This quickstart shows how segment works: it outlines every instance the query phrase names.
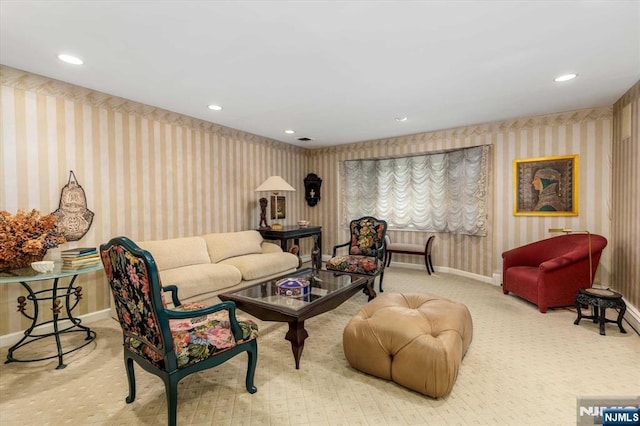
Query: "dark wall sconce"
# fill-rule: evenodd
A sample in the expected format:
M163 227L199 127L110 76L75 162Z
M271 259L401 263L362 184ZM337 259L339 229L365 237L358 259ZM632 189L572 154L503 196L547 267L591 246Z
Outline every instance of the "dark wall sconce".
M309 206L313 207L317 204L321 197L320 195L320 191L322 180L320 177L315 174L311 173L304 178L305 192L305 198Z

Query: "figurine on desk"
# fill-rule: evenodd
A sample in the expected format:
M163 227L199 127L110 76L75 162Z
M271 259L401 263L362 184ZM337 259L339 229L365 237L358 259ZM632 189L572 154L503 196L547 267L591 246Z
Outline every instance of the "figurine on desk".
M313 281L322 281L318 275L318 270L320 269L318 265L321 265L321 254L320 249L318 245L318 235L313 235L314 244L311 255L311 259L313 274Z
M266 218L266 211L268 200L264 197L259 200L261 211L259 227L260 230L264 230L271 229L271 228L268 224Z

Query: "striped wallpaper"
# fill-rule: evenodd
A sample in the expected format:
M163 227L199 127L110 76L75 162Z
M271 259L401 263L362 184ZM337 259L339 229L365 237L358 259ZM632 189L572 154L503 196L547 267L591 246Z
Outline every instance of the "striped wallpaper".
M611 248L612 258L611 287L622 293L627 301L635 307L640 309L640 214L640 174L639 170L640 160L640 82L637 82L614 106L613 151L613 171L612 184L614 197L612 201L612 237L613 243Z
M491 206L488 210L488 237L437 234L432 254L434 265L452 268L483 276L500 278L502 265L501 252L551 235L546 230L553 227L584 229L610 238L611 196L610 192L612 111L610 107L598 108L480 125L312 150L311 169L323 178L323 200L311 218L313 222L322 221L328 231L325 235L326 247L346 241L347 230L339 227L339 165L341 161L359 158L383 158L489 144L493 146ZM579 217L541 217L513 216L513 160L518 159L560 155L579 154ZM424 244L429 233L390 231L392 240L405 243ZM596 281L609 282L611 251L604 251ZM419 256L396 255L398 262L423 263Z
M258 228L260 212L258 199L269 194L253 192L270 175L280 175L298 190L287 194L287 216L284 223L293 224L305 213L303 178L306 174L308 154L304 149L123 100L2 66L0 86L0 210L37 209L45 213L54 211L58 206L61 188L66 184L71 169L87 194L88 208L96 214L91 229L81 240L48 252L47 258L59 257L59 250L76 246L96 246L118 235L125 235L135 240L159 239ZM0 335L26 328L28 321L16 313L16 298L24 292L19 284L0 285ZM83 278L84 297L76 311L80 314L109 308L109 290L101 272Z
M126 235L136 240L156 239L257 228L259 220L258 198L269 194L257 194L252 190L270 175L279 174L298 190L287 194L287 225L304 218L323 226L323 249L326 257L334 244L346 241L346 230L339 226L339 163L346 159L398 156L486 144L493 144L491 168L493 172L488 213L488 237L478 237L438 234L433 253L435 266L445 266L499 281L502 251L547 236L548 227L587 229L611 239L612 170L613 109L605 107L480 125L312 150L308 150L14 69L0 65L0 209L13 212L19 208L50 212L57 209L61 187L67 182L69 170L73 170L87 194L88 206L95 214L93 226L82 240L62 247L97 245L116 235ZM578 153L580 162L579 217L513 217L512 163L514 159ZM28 323L16 314L16 298L23 292L18 284L0 286L0 335L24 329ZM82 280L85 293L78 310L80 315L109 307L108 288L100 273ZM309 173L317 173L322 179L321 200L315 208L306 206L303 179ZM596 280L610 283L613 250L605 250ZM422 244L426 239L426 232L390 232L393 240ZM420 257L396 255L394 261L421 263ZM634 108L636 133L638 106L636 89ZM57 257L57 250L51 250L47 257Z

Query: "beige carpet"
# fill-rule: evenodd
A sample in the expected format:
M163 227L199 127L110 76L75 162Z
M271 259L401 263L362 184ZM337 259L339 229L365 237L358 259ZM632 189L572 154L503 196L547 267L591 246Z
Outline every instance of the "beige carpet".
M629 334L621 334L613 323L607 325L606 336L599 336L597 325L586 319L576 327L574 309L556 309L541 315L534 306L516 297L503 295L499 287L447 274L428 275L423 271L391 266L385 276L386 292L423 292L435 294L467 304L473 317L474 336L451 394L437 401L392 383L363 374L348 367L342 351L342 330L348 321L367 300L363 294L356 295L337 309L307 321L309 336L305 343L300 370L295 370L289 342L285 341L286 324L260 322L259 355L255 383L259 391L251 396L244 388L246 356L242 355L220 367L188 377L179 384L178 425L187 425L567 425L576 424L576 398L583 396L634 396L640 394L640 337L625 323ZM137 367L137 399L131 404L126 404L127 386L122 357L120 328L114 320L103 320L89 324L99 335L95 342L65 358L67 369L55 370L56 361L0 364L0 425L166 425L166 406L164 388L161 380ZM7 348L1 348L0 357L5 360Z

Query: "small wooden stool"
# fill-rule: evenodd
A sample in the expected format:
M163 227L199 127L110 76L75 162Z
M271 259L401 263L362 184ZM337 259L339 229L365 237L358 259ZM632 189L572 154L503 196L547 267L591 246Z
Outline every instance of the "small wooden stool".
M582 318L592 319L594 323L599 321L600 335L605 335L605 323L609 322L617 324L621 333L626 333L622 325L622 321L626 308L626 304L622 298L621 294L609 289L593 288L581 289L575 299L575 305L578 316L574 323L577 326ZM618 315L617 320L611 320L606 318L605 312L607 308L612 308L618 310ZM581 305L590 305L593 309L593 315L582 315Z

